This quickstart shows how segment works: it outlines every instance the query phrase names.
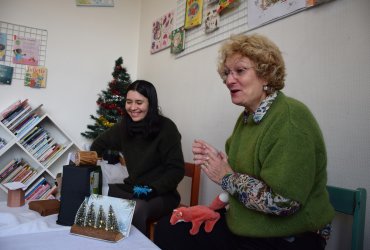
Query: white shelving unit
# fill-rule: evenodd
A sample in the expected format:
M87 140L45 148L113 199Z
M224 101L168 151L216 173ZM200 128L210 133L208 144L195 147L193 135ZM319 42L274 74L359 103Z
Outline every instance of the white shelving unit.
M48 114L43 113L42 109L38 112L41 119L28 130L29 131L36 126L44 128L56 142L64 147L52 160L46 163L41 162L21 144L21 139L15 135L0 121L0 137L4 139L7 143L4 147L0 149L0 171L10 162L15 159L23 159L33 168L38 171L35 175L25 183L28 189L41 174L46 178L49 183L54 183L57 174L62 172L63 166L67 164L68 154L80 150L79 148L65 132L60 128ZM8 191L3 184L0 184L0 201L6 200Z

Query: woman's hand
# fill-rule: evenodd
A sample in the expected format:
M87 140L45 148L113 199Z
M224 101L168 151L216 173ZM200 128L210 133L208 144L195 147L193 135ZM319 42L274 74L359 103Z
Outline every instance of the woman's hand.
M214 182L220 185L223 177L229 173L233 173L233 171L228 163L226 155L209 144L202 140L195 140L192 145L192 149L194 156L194 161L196 165L200 165L205 174Z

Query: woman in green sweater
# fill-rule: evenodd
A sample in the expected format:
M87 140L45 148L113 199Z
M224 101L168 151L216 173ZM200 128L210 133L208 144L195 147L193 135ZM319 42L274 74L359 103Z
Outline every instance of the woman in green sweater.
M202 230L195 236L188 235L189 223L179 223L173 226L163 219L157 226L155 241L161 249L278 249L284 250L295 249L324 249L331 230L330 224L334 214L326 189L327 177L326 166L327 162L325 145L321 131L313 115L305 105L294 99L286 96L280 91L284 87L285 65L280 51L276 45L264 36L258 35L238 35L223 44L220 50L218 71L231 96L231 102L244 108L235 125L232 133L226 142L225 154L202 140L195 140L193 144L194 161L212 181L221 186L229 195L229 205L227 210L220 211L221 217L210 234Z
M143 233L147 235L147 220L154 220L171 213L173 209L177 207L180 201L180 197L177 191L177 186L184 176L184 161L181 144L181 136L175 124L169 119L159 114L157 95L155 88L152 83L142 80L138 80L129 85L125 101L125 107L123 119L96 138L92 144L90 150L97 152L99 156L103 155L107 150L114 150L122 152L124 156L128 173L128 177L124 179L122 184L110 184L108 195L126 199L132 199L136 200L136 205L133 220L133 225Z

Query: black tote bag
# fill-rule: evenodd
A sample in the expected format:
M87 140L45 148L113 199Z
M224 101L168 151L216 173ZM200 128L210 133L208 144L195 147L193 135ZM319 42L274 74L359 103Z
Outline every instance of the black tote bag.
M102 174L100 166L86 166L65 165L63 168L62 182L60 202L60 207L57 221L56 222L61 225L68 226L73 226L75 217L77 211L79 207L87 196L90 196L90 180L91 172L98 171L99 173L99 194L101 194L102 180Z

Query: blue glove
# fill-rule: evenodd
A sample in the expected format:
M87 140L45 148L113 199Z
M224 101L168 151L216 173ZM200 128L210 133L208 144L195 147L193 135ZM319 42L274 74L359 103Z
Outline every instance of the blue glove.
M154 188L146 185L145 186L139 185L135 185L133 188L133 197L136 198L140 199L149 200L154 197L156 196L156 192Z

